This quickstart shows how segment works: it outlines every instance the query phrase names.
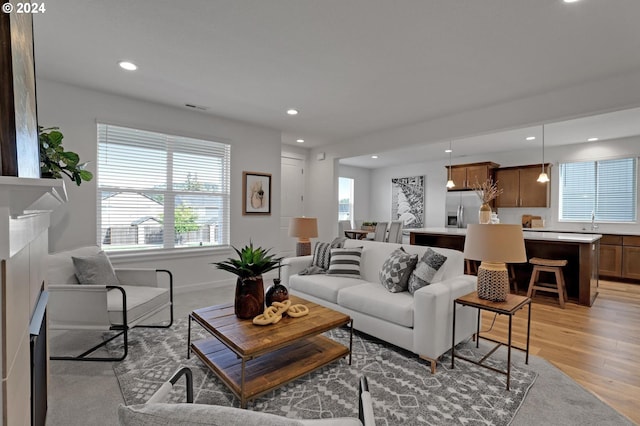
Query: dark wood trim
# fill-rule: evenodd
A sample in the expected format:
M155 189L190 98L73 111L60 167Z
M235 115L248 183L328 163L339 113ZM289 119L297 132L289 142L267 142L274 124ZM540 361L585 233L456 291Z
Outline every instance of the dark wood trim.
M0 175L7 176L18 176L16 139L14 93L11 41L10 14L2 13L0 16L0 155L1 159L0 166Z

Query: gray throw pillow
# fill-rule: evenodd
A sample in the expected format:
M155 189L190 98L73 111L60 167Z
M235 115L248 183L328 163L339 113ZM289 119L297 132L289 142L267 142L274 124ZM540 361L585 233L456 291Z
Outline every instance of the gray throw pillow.
M447 257L441 254L436 252L430 248L427 249L411 274L408 283L408 290L412 295L419 289L430 284L438 270L440 269L447 259Z
M393 251L385 261L379 273L379 279L382 285L389 291L393 293L401 292L407 290L409 276L412 272L418 260L418 254L407 254L402 247Z
M361 278L360 273L360 265L363 247L355 247L353 248L335 248L331 249L331 255L329 268L326 274L331 275L355 278Z
M322 269L322 272L312 272L315 273L322 273L326 271L329 267L330 263L331 249L334 248L339 248L343 247L344 242L347 238L336 237L331 243L321 242L317 242L315 246L312 261L312 267L316 267Z
M116 275L112 265L109 259L103 251L101 251L95 255L83 257L72 257L77 279L80 284L109 285L120 285L119 281Z

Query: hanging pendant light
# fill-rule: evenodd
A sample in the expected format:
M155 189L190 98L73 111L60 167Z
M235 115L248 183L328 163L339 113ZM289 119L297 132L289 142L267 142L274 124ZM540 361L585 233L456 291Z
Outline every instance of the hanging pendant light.
M544 125L542 125L542 162L541 167L542 165L542 170L540 174L537 179L537 182L544 183L549 182L550 179L545 171L544 157L544 153L545 137Z
M451 162L452 150L451 145L452 147L452 143L450 140L449 148L448 153L449 151L449 166L448 173L449 175L448 180L446 184L446 187L449 189L455 187L455 183L453 181L451 177Z

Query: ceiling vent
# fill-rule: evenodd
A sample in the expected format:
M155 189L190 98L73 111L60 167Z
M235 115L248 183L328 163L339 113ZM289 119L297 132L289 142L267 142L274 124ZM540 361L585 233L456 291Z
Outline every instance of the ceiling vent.
M204 111L208 110L208 107L201 106L187 103L188 104L185 104L186 107L202 111Z

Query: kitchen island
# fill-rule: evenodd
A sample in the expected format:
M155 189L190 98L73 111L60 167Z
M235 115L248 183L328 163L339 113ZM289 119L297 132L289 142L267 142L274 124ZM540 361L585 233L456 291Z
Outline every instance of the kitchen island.
M599 246L602 235L589 233L568 233L546 232L523 230L527 258L536 257L550 259L566 259L568 264L563 270L569 300L585 306L591 306L597 296L599 257ZM463 251L466 229L462 228L422 228L410 230L410 244L449 248ZM532 266L528 263L514 264L518 287L521 292L527 292Z

